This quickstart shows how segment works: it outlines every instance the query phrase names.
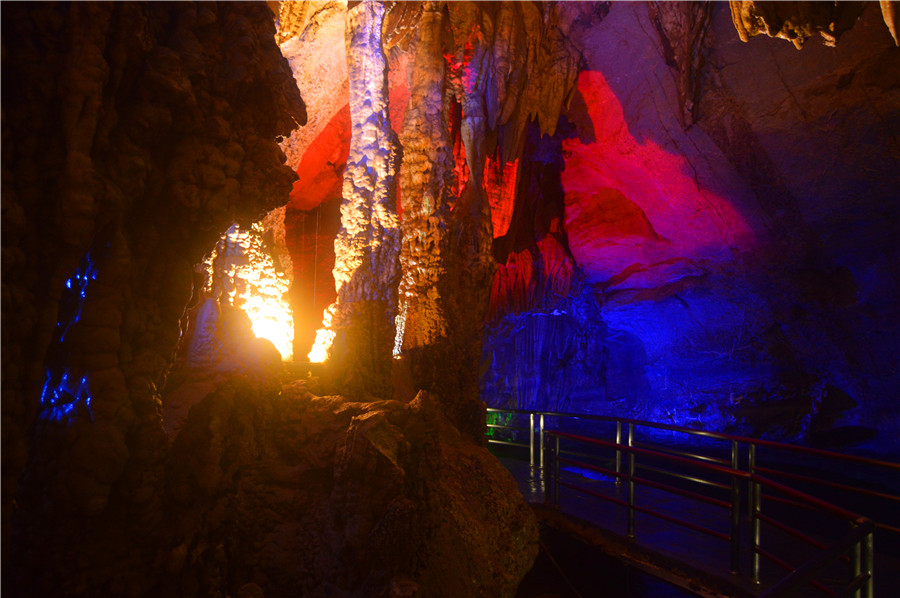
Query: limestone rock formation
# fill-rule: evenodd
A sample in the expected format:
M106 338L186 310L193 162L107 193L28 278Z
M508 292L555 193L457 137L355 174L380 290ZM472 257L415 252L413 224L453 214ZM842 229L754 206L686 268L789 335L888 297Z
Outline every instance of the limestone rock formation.
M246 375L262 388L277 387L281 382L282 362L292 360L293 328L292 312L288 302L289 274L291 270L290 256L276 236L285 229L279 218L285 211L277 208L261 221L248 228L234 224L222 235L211 253L195 268L197 283L192 303L186 311L187 324L162 392L162 417L164 427L170 439L177 435L190 409L216 386L238 372Z
M443 415L439 400L423 392L407 405L392 400L357 404L338 397L315 397L299 382L285 387L280 394L261 394L240 377L218 389L195 408L173 447L168 487L174 499L175 547L168 560L170 578L160 583L179 596L226 594L247 583L257 583L267 598L301 595L315 597L390 596L391 587L402 585L415 590L411 595L441 598L510 596L536 556L537 525L533 514L516 491L513 477L485 450L461 436Z
M686 2L678 3L654 2L649 6L650 17L660 35L666 62L673 69L681 112L681 123L683 127L690 127L699 115L699 97L700 91L697 77L701 69L703 56L703 39L708 28L710 13L710 4L703 2Z
M443 340L448 334L446 317L438 284L446 273L448 221L456 198L452 197L453 158L449 122L449 105L445 101L445 62L442 55L441 37L443 16L440 3L428 2L424 5L416 46L416 56L412 79L411 95L400 138L404 152L400 175L402 206L402 230L400 301L396 353L422 348Z
M733 21L742 41L746 41L751 37L761 33L789 40L800 50L807 39L817 34L821 35L826 45L834 46L842 34L853 27L863 7L862 2L756 2L752 0L730 1ZM885 20L891 28L890 11L890 4L886 3Z
M400 234L396 208L395 176L399 158L398 146L387 109L386 64L380 37L385 7L379 2L365 1L347 10L346 39L350 86L351 142L344 180L340 230L336 239L334 277L337 301L329 311L328 325L334 337L329 353L332 366L337 373L339 387L353 396L391 397L391 351L394 339L393 320L396 313L399 266Z
M898 32L898 22L900 22L900 3L895 0L880 0L880 5L885 23L889 30L896 44L900 46L900 32Z
M276 38L282 53L289 63L301 94L307 107L309 118L307 125L294 130L281 144L287 157L288 165L297 170L304 153L338 112L346 105L349 99L348 80L348 64L344 50L346 1L322 0L299 2L280 2ZM299 182L294 189L294 194L304 194L307 186ZM315 172L306 172L307 176L313 176ZM304 176L299 170L297 175Z
M203 304L210 298L221 305L241 310L248 317L254 336L272 341L284 360L292 360L293 322L287 295L290 284L290 255L282 261L275 236L278 231L283 235L284 223L272 223L271 219L284 212L275 209L266 219L247 228L234 224L223 235L203 264L203 274L206 279L201 291ZM199 338L188 350L188 359L195 362L206 357L215 359L215 355L204 356L204 350L215 350Z
M340 207L344 170L349 152L351 134L348 79L348 65L345 48L345 24L346 2L329 0L321 2L279 2L277 39L282 53L289 62L310 115L307 125L296 130L282 143L289 164L298 174L285 213L286 240L293 259L293 282L291 293L295 322L295 354L302 357L308 353L322 324L323 313L336 299L333 276L334 260L334 241L340 226Z
M348 2L324 0L304 3L13 3L3 6L2 268L3 590L34 595L93 596L320 595L509 595L534 554L534 526L502 468L474 443L483 435L484 399L492 405L613 414L814 444L855 438L857 450L896 457L900 416L893 401L900 386L900 263L897 201L900 118L896 2L867 3ZM275 350L228 301L202 301L196 267L233 222L244 228L266 215L281 222L292 262L272 262L293 273L298 352L304 354L328 304L337 376L308 382L345 388L348 399L312 397L298 385L281 388L283 366ZM803 42L820 34L828 45L806 43L803 53L757 33ZM405 389L392 385L393 368L408 369ZM177 347L197 347L172 369Z
M232 220L248 224L283 200L294 178L274 140L305 121L304 107L285 61L273 42L274 24L266 6L225 3L76 3L4 5L3 42L3 542L4 590L16 580L28 583L31 595L130 594L146 587L153 568L152 546L158 541L166 440L160 420L159 390L179 337L179 324L191 294L192 270ZM12 501L24 466L16 511Z
M854 439L860 450L896 456L896 409L880 398L898 388L895 333L899 312L885 297L896 297L897 220L892 188L896 188L898 55L876 5L868 4L834 49L808 43L800 54L786 44L760 39L741 44L725 5L616 3L598 25L575 31L570 40L583 51L584 66L563 123L559 150L542 137L538 156L561 158L561 189L549 194L551 178L543 177L543 197L532 211L514 210L507 237L495 240L495 255L508 257L495 278L482 377L483 396L490 404L638 415L643 418L816 444L841 436ZM586 276L600 311L591 332L572 324L570 302L579 303L580 285L566 285L572 271ZM558 194L563 195L562 252L544 250L558 216ZM535 284L549 264L562 264L573 259L571 268L557 267L549 285ZM567 290L558 297L537 291L550 287ZM762 10L778 11L777 3L758 3ZM530 167L520 162L520 180Z

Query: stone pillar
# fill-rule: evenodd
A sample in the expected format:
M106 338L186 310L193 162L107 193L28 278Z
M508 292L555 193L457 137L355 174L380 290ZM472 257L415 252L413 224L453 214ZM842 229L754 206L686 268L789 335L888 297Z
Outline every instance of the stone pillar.
M483 442L485 410L478 396L478 372L490 284L495 268L492 252L492 228L489 205L483 187L487 114L484 97L491 53L472 4L449 5L451 28L465 34L466 43L457 42L451 72L445 75L440 41L441 15L436 6L426 5L422 20L411 99L404 134L405 160L403 178L404 212L403 296L406 318L402 350L409 362L414 385L439 395L446 412L461 432L478 442ZM446 118L453 94L461 102L463 115L461 130L470 177L458 200L450 195L452 153Z
M447 332L447 320L438 284L445 272L446 248L450 205L454 200L451 187L454 165L448 120L448 107L445 102L445 63L441 51L442 12L440 2L425 2L419 27L409 106L406 112L401 137L405 157L400 172L401 197L403 210L402 229L403 237L400 258L402 273L400 288L400 317L398 321L398 342L395 350L414 357L417 350L445 339ZM429 387L420 380L414 380L421 387Z
M349 70L349 87L352 135L349 154L344 176L341 210L341 228L335 241L335 263L334 272L337 300L330 310L332 314L331 327L335 335L329 355L339 391L350 396L391 398L391 362L399 273L400 228L397 214L394 177L400 150L389 121L386 66L381 37L384 8L380 2L365 1L348 8L345 37Z

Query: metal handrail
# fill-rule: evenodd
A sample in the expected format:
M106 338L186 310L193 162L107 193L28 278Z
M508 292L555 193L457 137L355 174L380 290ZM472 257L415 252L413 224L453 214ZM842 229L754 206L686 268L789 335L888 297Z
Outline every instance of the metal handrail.
M617 441L620 441L622 424L670 431L743 445L749 449L748 460L748 471L752 472L756 470L756 447L762 447L835 461L842 461L900 472L900 463L825 450L762 439L697 429L669 424L603 415L510 409L487 408L488 413L503 413L517 415L529 415L531 422L531 430L533 438L535 416L539 416L538 436L543 432L545 417L594 421L617 424ZM900 501L900 495L876 492L862 488L851 487L827 480L803 476L805 481L841 490L894 501ZM799 475L770 468L759 468L769 475L777 475L783 477L795 477ZM900 528L878 522L877 527L900 534ZM535 466L534 448L532 448L531 464ZM543 462L543 445L541 445L541 459L539 463ZM528 428L518 428L524 431Z
M837 459L900 471L900 463L896 463L740 436L625 418L598 415L499 409L489 408L489 412L529 416L529 428L507 427L523 431L528 430L531 464L535 465L536 439L539 446L539 466L551 468L549 500L558 504L560 485L628 507L628 535L634 538L634 512L646 513L700 532L731 541L731 569L735 574L739 571L741 485L746 483L751 526L752 560L751 573L753 581L759 583L760 555L792 570L794 568L760 548L760 522L771 525L821 550L824 544L785 524L773 525L775 520L761 512L762 488L774 490L790 498L767 496L777 502L798 504L804 508L818 510L851 522L854 527L852 533L842 538L821 557L800 566L764 595L774 596L808 582L831 594L829 589L811 578L838 557L853 562L855 577L842 591L869 597L873 596L873 569L872 536L876 524L868 519L757 474L756 448L760 446L820 457ZM728 476L731 480L731 501L707 500L731 509L731 534L726 534L634 504L635 483L693 498L701 496L689 491L634 476L636 467L694 482L709 483L728 490L728 485L645 465L636 466L635 456L650 457L684 467L689 466L710 473ZM643 443L638 447L634 441L634 429L639 426L665 430L729 442L732 459L726 459L662 447L658 450L652 445ZM627 500L623 501L560 479L560 461L607 474L627 484ZM589 436L547 429L544 418L570 418L615 424L616 441L612 442ZM616 471L566 458L564 454L578 454L571 451L560 451L559 442L561 438L615 451ZM548 463L545 454L545 438L554 438L555 445ZM740 468L741 445L747 446L747 470ZM765 472L797 478L796 474L765 468ZM898 498L891 495L866 491L879 498ZM827 482L823 484L846 490L854 488ZM536 417L539 421L537 439L534 426ZM627 437L623 442L623 426L627 427ZM625 473L622 464L623 453L626 458ZM829 558L836 549L837 557Z
M858 523L843 540L836 543L820 556L802 565L762 594L758 598L772 598L792 595L795 590L805 584L813 581L813 577L856 546L861 546L863 552L868 554L871 559L874 522L867 519L860 519ZM861 591L870 597L875 593L872 586L873 576L871 569L867 572L858 572L844 590L849 591Z
M559 462L566 460L559 458L559 440L563 438L606 448L616 448L628 454L630 466L626 478L629 484L629 497L626 505L629 510L629 536L634 537L633 512L638 512L651 515L703 534L730 542L732 557L732 573L738 573L739 567L736 561L740 553L740 535L734 526L730 535L715 531L698 524L647 508L634 505L632 484L640 479L633 476L633 455L650 456L697 468L708 472L727 475L734 479L748 480L753 484L772 488L811 508L822 511L851 522L854 527L849 534L826 549L825 554L796 568L764 595L769 596L787 596L788 592L805 583L809 583L829 593L829 588L811 578L832 562L859 546L872 546L868 539L875 529L873 522L856 514L758 475L648 449L612 443L599 439L545 429L544 434L555 439L555 446L552 452L551 501L555 504L559 504L559 488L562 486L623 505L621 500L606 496L601 493L560 480ZM855 563L855 570L865 568L865 574L858 572L847 587L854 591L871 587L870 581L873 575L872 556L870 551L863 548L865 563ZM823 547L821 543L782 523L782 530L818 548ZM754 554L762 554L782 565L791 566L759 549L759 545L753 545ZM734 514L739 512L739 500L728 504ZM871 590L864 595L872 596Z
M605 422L630 424L672 431L721 440L736 441L743 444L767 447L831 459L841 460L891 469L900 472L900 463L825 450L768 440L697 429L688 427L649 421L592 414L569 413L545 411L534 411L515 409L486 408L488 413L505 413L525 415L541 415L548 417L571 418Z

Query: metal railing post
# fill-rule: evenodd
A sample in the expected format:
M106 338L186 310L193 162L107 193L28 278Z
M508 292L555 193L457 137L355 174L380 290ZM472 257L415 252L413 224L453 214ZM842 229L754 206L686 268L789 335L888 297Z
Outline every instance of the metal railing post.
M634 485L635 457L634 452L628 451L627 482L627 496L628 512L627 535L630 538L635 538L635 533L634 508L635 504L634 499ZM633 447L634 424L629 422L628 426L627 447Z
M554 489L554 504L558 506L559 504L560 482L559 484L560 472L559 456L560 454L560 439L558 435L555 438L553 474L555 478Z
M851 552L851 571L853 579L857 579L862 572L862 547L863 539L853 545ZM856 589L853 593L854 598L862 598L862 587ZM851 529L856 527L856 524L851 524Z
M544 415L542 412L539 416L539 423L540 461L540 467L543 469L545 466L545 462L544 445L545 441L544 436Z
M541 464L541 477L545 482L545 489L544 500L545 504L554 504L554 496L556 483L556 479L554 477L552 469L543 469L543 461ZM543 432L541 432L541 437L543 436Z
M750 444L748 458L748 471L751 475L749 482L749 498L752 548L751 555L751 578L754 583L760 584L760 555L758 550L760 543L760 537L761 529L759 516L761 495L759 483L752 477L755 473L756 459L756 444Z
M535 462L535 454L534 431L534 412L529 413L529 439L530 461L530 465L533 469Z
M621 421L616 421L616 437L615 441L617 445L621 445L622 427ZM617 474L621 474L621 451L617 449L616 451L615 464L615 470ZM617 475L615 482L616 487L621 486L621 478Z
M738 475L732 475L731 494L731 566L730 572L735 575L739 573L740 567L740 487L741 483ZM731 466L733 471L737 473L739 466L739 446L737 440L731 440Z
M874 525L872 530L867 534L864 540L863 551L863 566L866 570L868 574L868 578L867 582L864 586L864 590L863 594L864 598L874 598L875 593L874 590Z

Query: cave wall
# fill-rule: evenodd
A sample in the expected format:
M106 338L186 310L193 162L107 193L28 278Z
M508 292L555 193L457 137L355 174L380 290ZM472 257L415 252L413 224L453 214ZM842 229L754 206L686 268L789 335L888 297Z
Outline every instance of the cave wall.
M511 476L487 450L471 441L484 427L461 435L438 398L421 392L407 403L312 396L302 381L283 388L281 360L269 342L254 337L246 316L226 301L204 300L199 264L220 240L221 278L208 291L227 297L247 256L219 236L235 222L244 230L289 200L297 166L292 132L306 121L305 107L288 63L277 49L274 11L264 3L96 3L3 5L3 593L12 596L289 596L300 591L309 596L511 596L537 554L538 526ZM350 183L365 185L367 151L358 132ZM336 113L323 109L305 143L327 135ZM345 19L343 2L288 6L315 10ZM328 215L321 234L336 233L340 220ZM337 162L349 138L338 126ZM330 174L342 178L345 165L326 162ZM379 5L367 2L362 10L379 12Z
M480 372L481 398L491 405L618 414L838 447L860 443L869 452L893 452L897 413L888 397L897 391L897 276L896 233L897 83L892 4L845 3L835 8L789 3L598 3L535 4L525 3L460 3L443 11L445 76L457 101L446 107L454 160L450 198L462 198L474 175L489 205L496 272L492 278ZM319 257L314 269L308 257L297 266L316 273L316 294L306 281L305 297L327 292L331 255L310 239L312 217L333 219L349 140L341 72L325 68L326 80L309 79L326 107L320 133L294 149L302 163L293 200L298 246ZM390 5L385 18L391 120L397 134L419 78L412 67L416 45L408 20L416 5ZM310 43L336 34L329 20L335 3L321 3L322 21L304 16L296 30ZM465 285L444 271L445 297L466 297ZM406 137L414 161L420 137ZM417 199L427 187L408 186ZM317 297L314 313L331 299ZM466 123L473 110L485 119Z
M896 199L900 122L898 50L876 4L858 7L862 17L830 48L811 38L800 52L788 42L758 36L743 43L736 34L728 6L721 3L614 3L603 20L573 41L586 61L565 118L573 128L562 141L562 199L568 248L595 301L599 317L583 318L571 303L584 304L578 286L555 304L514 293L493 299L512 307L488 324L481 395L491 405L614 414L836 447L858 444L870 452L897 456L898 412L893 402L898 389L898 207ZM533 250L500 268L526 290L541 263L566 264L565 257L550 261L551 252ZM516 214L510 228L535 227L533 215Z
M163 519L163 481L167 442L161 422L159 395L191 294L193 269L234 219L247 225L284 200L295 178L274 140L305 122L305 109L287 65L272 41L276 29L266 4L201 3L17 3L3 6L3 282L3 592L27 586L31 595L76 594L86 589L118 596L151 586Z

